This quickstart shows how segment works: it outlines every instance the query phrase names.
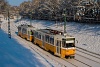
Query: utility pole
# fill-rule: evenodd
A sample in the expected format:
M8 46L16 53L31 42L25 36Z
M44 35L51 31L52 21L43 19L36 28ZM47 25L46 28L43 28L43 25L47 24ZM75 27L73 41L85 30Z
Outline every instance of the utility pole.
M64 21L64 33L66 33L66 16L65 14Z
M32 21L31 23L32 19L32 10L31 8L30 15L30 24L32 27ZM31 0L27 0L29 1L29 3L30 9L32 5Z
M64 15L63 13L64 17L64 33L66 33L66 7L64 10Z
M10 19L9 8L8 11L8 37L11 38L11 34L10 25Z
M0 24L0 30L1 28L1 22Z
M30 25L32 25L31 20L32 20L32 16L30 12L29 16L30 14Z

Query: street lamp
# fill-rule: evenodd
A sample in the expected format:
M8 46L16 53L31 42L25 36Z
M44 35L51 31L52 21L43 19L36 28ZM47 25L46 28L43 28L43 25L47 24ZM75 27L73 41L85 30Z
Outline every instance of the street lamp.
M30 25L32 25L31 22L32 18L30 13Z
M31 19L32 21L32 16L33 12L31 11L29 15L30 15L30 23L31 27L32 25Z
M62 15L64 16L64 33L66 33L66 8L62 11L64 11Z
M8 11L8 37L11 38L11 34L10 27L10 19L9 8Z

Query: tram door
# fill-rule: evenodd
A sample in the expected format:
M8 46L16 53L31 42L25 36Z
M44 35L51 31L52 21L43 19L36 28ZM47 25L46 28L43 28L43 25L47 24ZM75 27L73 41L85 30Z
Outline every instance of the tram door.
M30 31L28 31L28 41L30 38Z
M56 42L56 54L59 55L61 54L61 42L62 41L58 40Z
M44 35L42 35L42 41L43 39L42 46L43 48L44 46Z

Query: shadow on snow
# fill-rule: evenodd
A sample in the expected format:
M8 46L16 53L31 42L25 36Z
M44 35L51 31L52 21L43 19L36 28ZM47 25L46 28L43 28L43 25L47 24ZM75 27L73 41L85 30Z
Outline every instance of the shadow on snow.
M40 59L37 59L35 54L31 53L32 52L28 49L27 49L17 42L15 39L11 38L11 39L7 37L9 36L5 33L4 32L3 30L0 30L0 67L37 67L42 66L40 67L44 67L46 66L42 64L39 60Z

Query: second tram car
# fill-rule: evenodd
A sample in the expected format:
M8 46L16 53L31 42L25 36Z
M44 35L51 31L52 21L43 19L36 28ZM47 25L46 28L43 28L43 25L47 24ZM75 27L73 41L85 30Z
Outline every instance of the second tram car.
M35 28L33 26L29 25L22 25L18 26L18 35L27 40L32 41L33 39L33 33L34 35L33 31Z

